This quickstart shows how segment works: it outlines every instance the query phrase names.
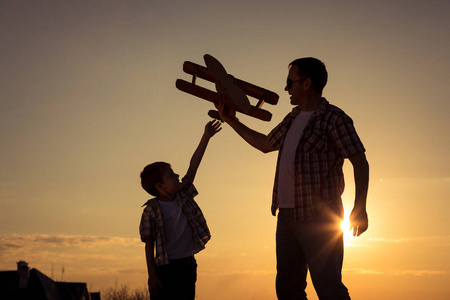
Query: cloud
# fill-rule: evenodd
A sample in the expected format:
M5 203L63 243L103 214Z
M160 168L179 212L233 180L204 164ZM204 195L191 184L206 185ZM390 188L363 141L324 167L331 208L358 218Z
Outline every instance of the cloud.
M373 274L374 275L378 275L383 274L383 272L370 269L354 268L350 268L348 269L343 269L343 273L352 274L356 274L369 275Z
M63 235L52 235L37 234L33 235L9 235L0 237L0 269L9 270L15 269L15 262L22 260L29 262L31 268L36 268L42 271L48 271L49 266L56 265L60 266L65 265L67 270L71 270L75 271L81 269L86 270L97 268L97 271L102 268L106 270L110 273L124 273L128 271L122 266L127 266L128 269L136 268L145 270L145 261L144 248L142 242L137 238L116 237L108 236Z
M224 269L226 270L220 269L201 269L203 270L199 270L199 272L208 274L221 275L227 276L240 275L272 275L276 274L276 270L270 270L256 269L258 270L252 269Z
M439 275L446 274L447 272L443 270L396 270L391 273L394 275L400 276L405 275L423 276L428 275Z
M19 245L8 243L3 244L3 243L0 242L0 251L7 251L9 249L14 249L21 248L21 246Z
M389 239L385 238L369 238L369 241L377 242L390 243L402 243L410 241L410 239L406 238Z
M24 247L28 248L49 247L75 247L85 249L85 248L100 247L109 245L124 246L136 246L142 244L138 238L111 237L103 236L70 235L53 235L38 234L34 235L11 235L0 237L0 246L3 247L23 248Z
M390 184L400 186L411 186L412 183L414 187L415 186L422 186L430 184L441 185L447 185L450 181L450 177L398 177L394 178L383 178L378 180L386 184Z
M354 268L350 268L352 269L343 269L343 273L348 274L371 275L382 275L405 276L411 275L416 276L439 275L445 274L448 272L444 270L392 270L383 272L381 271L370 269Z
M391 238L378 237L370 238L368 240L369 242L380 243L398 244L403 243L415 243L417 242L430 244L437 245L450 245L450 236L446 235L444 236L425 236L411 237L405 238L407 237Z
M377 237L373 238L370 238L363 242L353 238L344 241L344 246L347 247L369 248L375 247L380 244L382 243L387 244L396 244L405 243L411 241L411 239L409 238L390 238Z

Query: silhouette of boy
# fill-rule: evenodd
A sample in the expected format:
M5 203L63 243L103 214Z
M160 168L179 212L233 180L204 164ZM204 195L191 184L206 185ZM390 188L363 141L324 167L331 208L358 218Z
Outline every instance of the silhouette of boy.
M195 285L197 277L197 263L193 255L204 249L211 236L205 219L201 210L193 198L198 194L193 182L198 168L211 137L221 130L220 123L216 120L207 123L201 140L190 161L189 169L180 183L179 175L174 172L169 164L164 162L156 162L146 166L140 175L142 188L155 197L144 204L145 208L143 212L140 224L140 233L141 239L145 244L145 249L148 273L148 283L151 300L158 300L174 299L181 300L195 300Z

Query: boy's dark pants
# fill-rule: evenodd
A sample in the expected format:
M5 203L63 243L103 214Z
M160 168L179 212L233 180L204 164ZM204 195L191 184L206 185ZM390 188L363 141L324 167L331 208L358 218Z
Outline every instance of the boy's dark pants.
M332 210L320 214L312 221L295 221L294 209L279 209L276 239L277 257L277 272L276 287L278 300L307 299L305 291L307 273L309 269L313 284L320 300L350 300L347 289L341 280L341 274L343 259L343 234L340 227L341 217Z
M150 300L194 300L195 296L195 286L197 278L197 264L194 256L185 258L169 260L169 264L156 267L156 273L163 287L163 288L159 290L156 297L152 296Z

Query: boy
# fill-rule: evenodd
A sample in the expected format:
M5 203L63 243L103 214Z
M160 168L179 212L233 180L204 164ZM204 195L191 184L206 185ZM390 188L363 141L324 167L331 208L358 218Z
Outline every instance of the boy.
M140 176L142 187L150 194L156 197L146 202L140 225L140 236L145 245L146 258L149 278L148 283L151 300L181 299L194 300L197 266L194 255L203 249L210 238L210 233L202 212L193 198L198 194L193 184L194 179L210 138L221 130L219 121L211 121L206 124L204 133L199 144L192 157L187 173L180 183L179 175L174 173L169 163L161 162L155 162L145 167ZM154 253L156 242L156 255Z

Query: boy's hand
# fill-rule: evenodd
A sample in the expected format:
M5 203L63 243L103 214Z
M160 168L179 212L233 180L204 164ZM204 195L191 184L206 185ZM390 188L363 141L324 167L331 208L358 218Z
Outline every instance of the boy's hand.
M184 180L188 183L193 183L196 173L204 154L208 144L211 137L221 130L221 125L219 121L216 120L208 122L205 126L205 129L199 144L192 157L190 161L189 167Z
M207 123L205 127L205 131L204 133L209 139L222 129L221 127L221 123L219 121L215 120Z

